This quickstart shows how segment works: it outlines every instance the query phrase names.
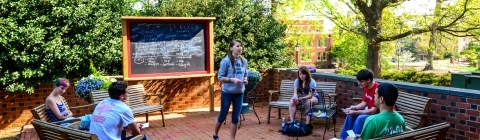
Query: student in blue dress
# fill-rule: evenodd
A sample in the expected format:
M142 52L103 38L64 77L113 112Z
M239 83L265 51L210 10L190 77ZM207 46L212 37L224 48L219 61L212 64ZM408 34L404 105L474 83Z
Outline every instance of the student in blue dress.
M238 40L234 40L230 42L230 47L228 52L228 56L222 59L220 63L220 68L218 74L218 78L222 83L221 100L221 104L220 113L217 120L215 127L215 131L213 135L213 140L219 140L218 133L220 128L222 124L225 120L229 110L230 105L233 106L231 123L230 130L230 139L233 140L235 137L237 129L237 125L239 121L240 113L243 101L245 86L248 82L246 74L247 67L248 67L246 59L241 57L242 49L242 43Z
M300 104L304 105L306 111L310 110L311 107L318 104L320 98L319 94L315 91L316 85L316 84L315 80L311 78L311 76L310 72L307 67L303 66L301 66L298 71L298 77L294 82L294 94L290 102L289 108L290 122L294 122L295 120L295 116L297 108L297 105L301 105ZM310 123L311 117L310 115L306 115L306 120L305 124L306 124L312 129L314 128L313 127Z

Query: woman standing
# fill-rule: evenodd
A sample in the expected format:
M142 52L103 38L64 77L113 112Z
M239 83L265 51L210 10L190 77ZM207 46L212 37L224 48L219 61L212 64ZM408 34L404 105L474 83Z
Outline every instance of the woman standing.
M226 118L230 105L233 104L232 119L232 124L230 128L230 139L233 140L235 137L241 109L242 106L245 87L244 85L248 84L246 73L247 67L247 60L241 57L242 49L242 43L238 40L234 40L230 42L230 47L228 52L228 56L222 59L220 63L220 68L218 74L218 78L222 83L221 100L221 104L220 113L217 120L215 127L215 132L213 136L213 140L219 140L218 133L222 123Z

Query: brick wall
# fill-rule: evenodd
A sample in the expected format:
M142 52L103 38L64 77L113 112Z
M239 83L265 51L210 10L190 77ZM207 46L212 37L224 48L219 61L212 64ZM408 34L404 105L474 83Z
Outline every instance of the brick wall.
M52 83L40 85L35 87L34 94L29 94L21 92L16 92L12 93L10 92L0 91L0 102L1 106L0 110L1 114L0 123L0 129L22 127L26 124L29 124L33 119L30 109L32 109L44 103L46 97L51 93L53 89L50 84ZM72 106L87 105L88 103L79 98L76 98L74 92L74 88L70 87L64 95L69 105ZM91 107L79 110L71 110L75 117L81 114L85 114L92 111ZM70 84L73 85L73 82Z
M208 76L203 78L170 79L164 80L129 81L128 82L129 85L140 83L144 85L147 93L162 93L165 95L162 100L166 112L177 110L182 110L196 108L210 108L209 86L208 88L209 80ZM30 109L44 103L45 98L51 93L52 89L51 84L43 84L35 88L34 94L20 93L21 92L11 93L0 91L0 102L1 106L0 111L2 115L0 119L0 129L20 127L30 123L33 119ZM67 99L69 106L87 105L88 103L79 98L75 97L74 88L74 82L71 81L71 86L63 96ZM262 87L276 87L278 90L278 86L270 85L268 81L279 76L271 76L278 73L272 71L272 72L263 73L264 79L260 84L259 89ZM214 106L218 107L220 104L220 95L221 85L215 76L214 91ZM82 109L84 110L72 111L74 115L79 116L93 112L92 108ZM150 104L158 104L160 100L155 97L151 97L146 101ZM268 101L268 91L267 93L258 98ZM262 89L268 90L272 88L263 88Z
M393 81L375 79L377 82L381 83L385 82L394 84L402 91L432 98L431 110L426 125L436 124L443 122L448 122L452 125L447 134L447 139L456 140L476 140L480 139L480 114L479 110L480 98L480 91L476 90L462 89L456 88L435 86ZM315 80L322 81L333 81L337 82L337 91L339 107L346 107L353 103L352 98L361 97L363 91L359 88L355 77L349 76L344 76L328 73L314 73L312 75ZM278 82L282 79L288 79L292 80L296 75L296 71L288 70L281 70L277 69L279 77L275 77L272 83L273 86L279 86ZM268 97L267 100L262 101L268 101Z
M442 87L400 82L381 80L376 80L380 82L389 82L395 84L403 91L423 96L429 97L433 99L429 120L427 120L427 125L445 122L451 122L451 128L447 135L451 139L480 139L480 111L479 113L480 96L479 91L446 87ZM209 107L210 103L208 84L210 78L190 78L186 79L155 80L143 81L129 81L129 84L143 83L148 93L163 93L165 96L162 100L167 112L174 110L181 110L195 108ZM51 84L46 84L35 87L35 94L29 95L25 93L11 93L0 91L0 102L1 106L0 111L2 115L0 119L0 129L12 127L21 127L32 120L30 109L44 103L44 99L52 92ZM351 98L356 97L361 97L362 90L358 86L354 77L325 73L314 73L312 75L315 80L322 81L335 81L338 83L337 90L339 107L346 107L352 103ZM257 102L268 102L269 95L268 90L278 90L282 79L294 80L296 77L296 71L281 69L273 69L266 73L263 73L263 80L258 84ZM72 85L64 96L70 106L86 105L88 103L74 96L74 88ZM220 90L220 83L215 79L214 87L215 91L215 106L219 106ZM91 113L92 109L84 109L72 112L77 116L82 114ZM158 100L155 96L147 100L151 104L157 104ZM273 100L278 99L278 95L274 95Z
M166 112L177 110L182 110L196 108L208 108L210 105L209 86L209 77L202 77L198 78L174 79L151 80L141 81L128 81L128 85L137 84L143 84L147 93L160 93L164 94L162 101ZM215 93L214 91L215 96L214 98L215 102L215 106L220 106L220 91L221 87L220 83L218 83L216 77L215 79L214 87ZM158 104L159 100L155 97L151 97L147 102L150 104Z

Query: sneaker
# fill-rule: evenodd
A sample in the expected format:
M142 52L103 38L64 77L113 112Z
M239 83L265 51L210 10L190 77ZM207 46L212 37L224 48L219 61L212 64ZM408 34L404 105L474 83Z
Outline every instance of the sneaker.
M307 124L308 127L312 130L313 130L313 125L311 124Z
M219 137L214 135L213 136L213 140L219 140Z

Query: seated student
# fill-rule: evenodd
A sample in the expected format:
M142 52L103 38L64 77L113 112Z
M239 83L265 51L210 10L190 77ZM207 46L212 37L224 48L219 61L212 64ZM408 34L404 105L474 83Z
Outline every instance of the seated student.
M60 97L65 93L69 86L70 85L68 80L64 78L59 78L54 80L53 85L54 89L53 90L50 94L45 100L45 111L47 116L50 120L52 122L57 122L69 120L73 119L82 121L81 122L78 128L78 129L83 130L88 130L89 125L91 117L91 115L87 114L78 118L73 117L73 116L72 112L65 107L66 102L65 104L63 101ZM64 126L70 124L69 122L63 122L59 125Z
M398 112L394 111L394 105L398 98L399 93L397 87L391 84L387 83L383 83L379 85L377 90L375 94L375 105L379 108L380 112L379 114L373 115L367 118L364 125L361 133L360 138L366 140L375 138L384 137L404 132L405 130L406 124L404 119ZM355 139L350 137L349 137L346 139Z
M366 118L373 114L377 113L378 110L374 103L374 98L375 91L378 87L378 83L373 80L373 72L368 69L361 69L357 74L356 79L357 77L359 87L364 89L363 98L362 102L359 104L346 109L345 112L347 114L343 128L340 134L340 139L345 139L348 135L346 131L353 130L356 134L360 134L362 130L363 125Z
M110 98L105 99L98 104L95 108L93 114L92 120L90 124L90 132L97 135L100 140L119 140L130 139L137 135L140 135L141 125L134 122L134 118L132 110L124 103L128 97L128 93L127 84L122 81L117 81L112 83L109 87L108 91ZM127 127L131 130L132 136L125 138L125 132L122 128ZM145 134L143 140L148 139Z
M311 76L310 72L307 67L303 66L301 66L298 71L298 77L294 82L294 94L291 100L290 101L289 109L290 121L293 122L295 121L295 114L297 109L297 105L302 104L306 105L305 106L305 111L308 111L314 105L318 104L320 98L318 94L315 90L316 85L315 80L311 78ZM312 130L313 126L310 123L311 117L310 115L306 115L306 123Z

